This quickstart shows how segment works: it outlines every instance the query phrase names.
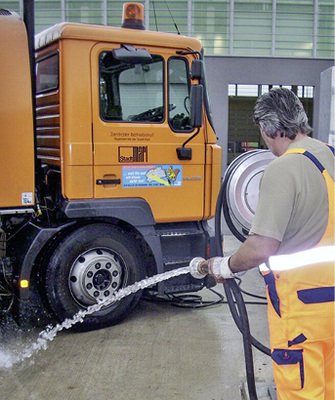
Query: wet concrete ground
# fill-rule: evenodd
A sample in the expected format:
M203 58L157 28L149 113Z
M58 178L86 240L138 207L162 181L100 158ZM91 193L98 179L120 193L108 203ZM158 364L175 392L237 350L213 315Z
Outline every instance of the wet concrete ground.
M166 303L150 302L142 300L133 314L120 325L87 333L76 333L69 331L63 331L43 350L26 360L9 368L0 368L0 400L202 400L241 400L241 391L246 381L242 337L234 323L226 303L199 309L188 309L172 306ZM36 341L40 329L20 330L12 320L2 320L0 327L1 342L0 347L0 365L30 343ZM270 399L267 392L267 387L273 385L272 367L269 357L254 349L254 369L260 400ZM247 304L252 334L261 342L269 347L266 308L264 304ZM264 295L265 291L264 282L257 270L250 271L243 277L242 288L257 295ZM225 248L229 253L240 244L230 236L225 236ZM201 296L203 301L216 300L217 296L207 288L196 294ZM218 285L214 289L224 295L223 285ZM264 301L245 296L245 301L260 302Z

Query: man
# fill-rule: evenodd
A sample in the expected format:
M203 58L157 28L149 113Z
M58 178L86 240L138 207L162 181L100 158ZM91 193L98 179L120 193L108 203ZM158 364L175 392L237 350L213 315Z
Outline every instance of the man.
M259 127L263 138L268 147L278 158L269 164L264 173L261 181L258 206L248 238L234 255L222 258L218 257L212 258L209 263L211 273L218 282L235 277L254 267L266 262L262 269L267 287L269 329L274 372L278 400L312 399L334 400L334 260L334 254L329 255L327 251L335 248L326 246L334 246L334 156L331 147L307 136L311 131L306 114L299 99L291 90L277 87L257 100L254 111L254 121ZM319 250L316 261L311 262L311 253ZM288 255L283 262L279 255ZM272 260L276 263L276 267L271 267ZM307 261L303 258L307 249ZM299 262L294 261L294 253ZM321 261L320 255L326 255Z

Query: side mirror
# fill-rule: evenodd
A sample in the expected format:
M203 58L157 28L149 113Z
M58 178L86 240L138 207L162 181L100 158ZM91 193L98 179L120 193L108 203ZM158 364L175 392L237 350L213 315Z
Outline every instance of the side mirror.
M179 160L192 160L192 148L186 148L185 145L193 139L199 132L202 126L203 116L203 85L193 85L191 88L191 113L190 111L191 127L198 128L196 132L189 138L183 143L182 147L177 148L177 155Z
M194 59L191 66L191 79L197 79L201 80L203 77L203 63L201 60L197 59Z
M202 126L203 116L203 86L201 85L195 85L191 86L191 108L190 112L191 116L191 126L195 128L199 128Z
M122 44L120 48L117 48L112 51L113 56L116 60L127 63L132 64L138 64L146 62L151 62L152 58L149 52L145 49L141 49L135 48L131 45L127 44Z

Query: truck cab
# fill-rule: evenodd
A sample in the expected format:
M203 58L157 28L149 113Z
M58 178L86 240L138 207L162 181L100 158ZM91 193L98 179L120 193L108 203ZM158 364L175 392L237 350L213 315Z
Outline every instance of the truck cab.
M142 199L150 205L155 223L204 220L213 217L221 170L221 155L211 123L209 112L205 112L202 125L198 133L187 146L191 149L192 155L186 159L179 158L177 151L195 132L190 120L191 105L190 94L192 86L204 77L191 78L192 62L199 59L201 47L197 40L179 36L139 30L134 33L134 29L94 26L66 23L55 26L36 37L37 58L37 157L53 171L60 173L62 197L68 201L107 199Z

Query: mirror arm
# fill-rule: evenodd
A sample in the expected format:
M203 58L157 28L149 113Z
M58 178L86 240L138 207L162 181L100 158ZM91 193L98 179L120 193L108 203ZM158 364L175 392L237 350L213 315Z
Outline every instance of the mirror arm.
M183 160L192 160L192 148L185 148L186 144L190 142L199 132L203 122L203 108L202 110L203 104L202 105L203 97L203 85L193 85L191 89L191 125L198 130L184 142L181 147L176 149L177 153L178 159Z
M181 55L187 55L191 54L198 55L199 59L201 59L201 53L199 51L195 51L191 50L187 51L178 50L177 52L176 50L176 54Z
M186 144L192 140L195 136L197 136L200 130L200 127L198 127L197 131L182 144L183 149L184 148Z
M176 149L178 158L180 160L191 160L192 158L192 148L185 148L185 145L195 137L199 133L200 129L200 127L198 127L196 132L183 143L182 145L183 146Z

